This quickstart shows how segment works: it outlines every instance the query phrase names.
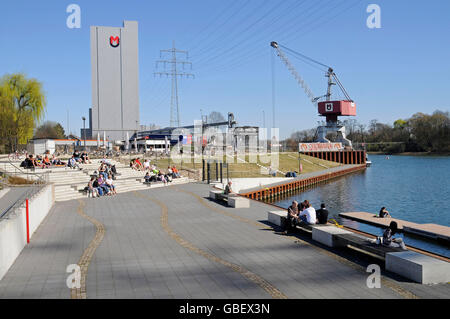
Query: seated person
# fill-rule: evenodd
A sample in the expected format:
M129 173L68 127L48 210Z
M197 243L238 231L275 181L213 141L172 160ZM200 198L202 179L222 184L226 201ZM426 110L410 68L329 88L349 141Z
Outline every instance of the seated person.
M51 165L50 161L47 155L45 155L43 161L43 165L48 168L48 167L52 166Z
M90 181L89 182L87 187L88 189L88 198L90 194L93 198L101 196L98 193L98 192L97 188L94 187L95 177L91 177Z
M100 185L98 181L98 178L93 177L91 178L94 178L93 185L93 186L97 191L98 196L102 196L104 195L104 191L102 187L100 187Z
M75 150L73 154L73 158L74 156L75 161L80 162L81 162L81 155L79 151Z
M81 162L84 164L88 163L87 162L86 157L88 155L84 152L82 152L80 156Z
M105 181L106 185L108 186L112 193L113 194L117 194L115 187L115 185L113 183L112 175L108 175L108 177Z
M37 155L35 159L34 160L35 167L39 167L43 169L45 168L45 166L42 162L42 157L38 155Z
M33 155L30 154L25 160L24 162L25 168L31 169L34 170L35 166L36 166L33 158Z
M319 224L326 225L328 221L328 217L329 213L324 203L322 203L320 209L316 211L316 216Z
M99 175L102 175L105 180L107 177L106 166L105 164L101 164L99 170Z
M167 175L171 177L172 178L174 178L173 171L170 167L171 166L168 166Z
M145 170L147 171L150 170L150 161L146 159L143 164L144 171Z
M62 165L60 160L57 158L55 154L52 155L52 159L51 161L52 165Z
M226 186L224 192L225 195L228 195L233 193L231 186L232 186L232 183L233 182L229 181Z
M145 183L150 183L151 177L149 172L147 172L144 178L145 179Z
M157 176L158 180L164 182L165 185L168 181L168 178L164 175L163 175L161 171L159 171Z
M285 229L285 234L287 234L293 229L295 229L296 219L298 218L299 210L298 202L297 201L293 201L290 207L288 207L288 212L284 227Z
M135 161L135 165L137 170L141 170L143 169L143 165L140 161L140 158L137 158Z
M401 238L393 238L392 236L396 234L398 230L398 226L396 222L392 221L389 226L385 231L383 234L382 240L382 244L385 246L395 248L400 248L404 250L407 250L406 246Z
M105 178L104 180L101 174L97 179L97 181L100 189L101 188L103 190L103 194L106 195L110 195L110 190L109 186L105 183Z
M391 218L391 216L389 212L387 211L386 207L382 207L379 213L379 217L382 218Z
M179 172L175 166L172 167L173 177L175 178L179 178L181 177L179 173Z
M74 156L72 156L69 160L68 167L72 167L70 168L75 169L77 168L81 170L80 166L79 165Z
M311 225L315 225L317 221L316 217L316 213L315 209L311 206L308 200L305 200L303 203L305 208L304 210L300 212L298 217L297 220L297 221L305 223Z

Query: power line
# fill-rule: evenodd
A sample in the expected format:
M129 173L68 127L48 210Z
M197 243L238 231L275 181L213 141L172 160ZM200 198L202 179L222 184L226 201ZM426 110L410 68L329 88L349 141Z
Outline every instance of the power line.
M357 2L352 4L336 14L330 17L323 15L318 18L314 17L313 13L317 13L317 9L312 13L308 13L307 15L309 19L302 19L298 16L295 20L302 20L304 22L298 30L292 34L289 34L290 38L293 35L298 38L307 34L320 27L327 25L332 22L335 18L356 5L363 0L358 0ZM255 60L256 58L260 58L263 54L264 50L261 48L260 50L250 49L252 50L247 50L247 54L241 52L237 52L227 57L231 57L239 54L239 59L234 64L227 61L225 65L220 65L212 70L220 71L224 71L221 68L225 66L226 72L237 68L247 63L251 60ZM287 37L274 35L270 38L264 35L262 36L266 38L263 45L266 46L269 41L275 39L282 39ZM306 31L300 29L304 26L310 26L312 25L316 27ZM284 30L284 28L282 28L279 33L283 35L288 34ZM348 0L344 0L335 7L336 7ZM314 5L306 10L314 8ZM329 1L333 3L333 0ZM311 22L308 20L313 20Z
M218 43L225 43L227 38L235 39L237 38L235 37L240 35L251 27L253 25L250 25L250 26L243 30L244 31L237 32L236 36L234 36L234 31L238 29L234 28L226 30L225 29L225 33L219 36L213 43L213 44ZM247 15L233 25L238 26L243 24L256 14L267 5L268 5L270 1L266 1L263 5L259 6L255 9L251 10L250 11ZM197 55L193 56L193 57L197 58L213 50L214 46L211 45L207 46L200 51ZM240 13L241 10L242 12L242 7L241 9L236 13ZM243 7L249 3L248 1ZM279 1L282 2L286 0L284 0Z
M225 25L240 12L250 3L250 0L247 0L247 1L236 10L235 10L228 16L226 18L220 25L210 31L205 37L198 41L193 45L190 45L189 47L191 51L195 51L195 48L199 46L202 42L203 43L214 34L217 34L220 29ZM228 6L225 10L221 12L215 20L211 21L206 28L206 29L210 27L211 26L213 22L217 22L220 20L219 17L224 16L226 11L232 9L235 5L239 3L239 1L235 1L232 5Z
M252 43L264 43L264 48L269 40L273 40L273 32L271 38L268 33L262 33L258 30L250 34L241 33L245 38L241 40L237 38L235 42L238 42L234 46L229 49L225 50L228 54L226 58L234 57L238 55L240 60L242 60L242 56L245 56L246 53L254 54L254 49L246 50L248 51L242 49L243 46L251 47L252 46L247 44ZM285 16L282 14L274 18L261 28L272 26L278 21L279 21ZM307 13L311 9L318 5L316 3L301 12L309 17L311 16ZM293 18L295 23L299 23L296 21L301 20L300 16L296 16ZM297 7L305 3L305 1L298 3L293 7ZM282 20L283 24L282 29L286 29L286 24ZM260 56L263 54L264 50L260 50L258 55ZM232 49L236 49L234 53L229 53L234 50ZM204 65L199 68L204 68ZM199 63L198 61L195 62ZM208 59L211 60L211 58ZM229 64L229 62L226 63Z

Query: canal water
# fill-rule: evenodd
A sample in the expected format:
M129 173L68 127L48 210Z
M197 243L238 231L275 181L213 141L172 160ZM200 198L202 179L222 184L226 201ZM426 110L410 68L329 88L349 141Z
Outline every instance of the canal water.
M382 235L383 229L337 217L340 212L367 212L378 214L381 207L385 206L393 217L421 224L433 223L450 227L450 157L428 156L393 156L371 155L372 166L365 171L346 176L288 197L280 198L272 204L287 208L294 200L301 201L308 199L317 210L321 203L325 203L330 213L329 218L335 218L340 224L376 235ZM432 240L425 240L416 236L405 234L400 236L410 245L450 257L450 251L448 246L440 245Z

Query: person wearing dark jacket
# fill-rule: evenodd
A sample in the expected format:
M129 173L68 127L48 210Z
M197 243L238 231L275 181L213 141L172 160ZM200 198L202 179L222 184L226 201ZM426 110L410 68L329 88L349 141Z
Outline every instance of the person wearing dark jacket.
M289 209L288 210L284 226L285 231L283 232L287 235L290 232L295 229L296 225L296 221L298 217L300 207L299 209L298 203L297 201L293 201L291 206L287 208Z
M322 203L321 206L321 208L316 211L317 219L318 219L318 223L323 225L327 224L328 220L328 217L329 213L324 203Z
M382 207L380 210L379 215L380 218L391 218L391 216L389 212L387 211L386 207Z

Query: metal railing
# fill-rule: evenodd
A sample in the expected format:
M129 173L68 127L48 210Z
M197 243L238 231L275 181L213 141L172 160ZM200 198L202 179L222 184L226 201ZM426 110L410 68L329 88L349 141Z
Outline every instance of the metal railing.
M19 176L23 178L24 174L26 176L26 180L29 181L33 181L32 185L39 184L47 184L49 181L49 172L36 173L35 171L26 171L14 164L9 156L8 157L8 162L2 161L0 162L2 165L0 165L0 171L6 175L7 176ZM10 167L14 168L14 172L9 171L7 167L8 164ZM30 177L34 177L32 176L37 177L34 179ZM2 167L3 166L3 170L1 169Z
M26 199L31 198L35 194L41 190L49 181L49 172L44 172L39 174L32 172L24 172L21 168L16 166L11 160L10 156L7 156L8 162L4 161L0 162L3 167L0 171L5 177L6 181L10 177L18 176L22 178L25 174L27 182L32 182L31 184L27 184L23 185L28 189L20 197L5 210L2 212L0 212L0 219L4 218L7 214L11 212L20 207L24 203ZM3 187L12 187L9 184L2 181L0 183ZM6 165L10 165L14 168L14 172L9 171ZM35 178L31 178L33 175Z
M42 189L45 185L31 185L33 186L28 186L26 192L23 194L13 203L5 210L2 212L0 212L0 220L4 218L11 212L12 212L18 208L23 205L26 200L32 197Z

